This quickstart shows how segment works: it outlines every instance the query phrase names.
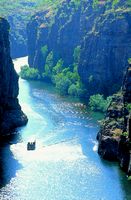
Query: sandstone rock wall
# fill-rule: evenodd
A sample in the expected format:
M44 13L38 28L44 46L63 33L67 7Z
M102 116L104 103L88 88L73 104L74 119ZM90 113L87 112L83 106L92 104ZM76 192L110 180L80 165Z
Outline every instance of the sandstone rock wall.
M9 33L10 28L8 23L5 19L1 18L0 19L0 135L4 135L8 133L13 129L19 126L23 125L27 123L27 118L22 111L17 98L19 90L18 85L18 76L15 71L14 68L10 55Z
M120 0L118 4L114 7L109 3L98 5L95 9L93 6L93 0L88 0L86 1L82 0L78 6L72 1L69 0L62 3L56 13L52 13L50 9L42 12L38 12L30 21L27 28L28 36L29 65L38 69L43 73L46 58L49 52L53 50L54 56L54 66L59 59L62 58L66 67L70 67L72 69L74 61L73 53L76 47L80 45L81 51L78 69L81 79L87 89L89 95L96 93L104 93L106 96L113 93L120 89L122 82L123 73L127 65L127 61L131 54L131 10L126 1ZM42 46L47 46L48 50L47 54L43 56L41 50Z
M100 132L99 132L97 137L99 144L98 148L98 152L102 158L109 160L118 160L120 164L120 165L127 173L129 162L130 156L129 152L131 147L130 144L130 140L131 140L130 136L131 134L129 128L129 122L131 122L129 119L131 114L131 109L130 111L129 105L131 105L131 97L130 99L131 91L131 69L130 66L127 70L124 80L122 90L119 94L114 95L111 103L107 111L105 120L103 122L101 126Z

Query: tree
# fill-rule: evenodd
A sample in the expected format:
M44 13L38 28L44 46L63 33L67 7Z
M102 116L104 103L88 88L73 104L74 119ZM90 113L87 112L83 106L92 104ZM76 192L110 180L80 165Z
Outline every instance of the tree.
M40 75L38 69L32 68L28 67L30 66L25 65L21 67L21 70L20 74L21 78L25 79L34 80L39 80L40 79Z
M41 46L41 51L44 58L46 58L48 51L48 46L46 45L42 47Z
M44 79L45 77L51 79L53 67L53 52L51 51L48 55L46 59L44 70L45 71L42 75Z

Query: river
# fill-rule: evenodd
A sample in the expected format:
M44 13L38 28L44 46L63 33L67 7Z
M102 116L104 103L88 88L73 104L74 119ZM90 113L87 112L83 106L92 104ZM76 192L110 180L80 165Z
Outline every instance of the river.
M79 98L61 97L51 85L39 82L27 81L20 79L19 84L20 89L19 100L23 110L27 114L29 121L27 126L18 129L19 134L14 136L9 142L5 142L1 146L0 156L1 166L0 165L1 179L0 200L131 200L131 185L129 181L127 181L125 174L120 170L118 164L105 161L100 158L97 153L97 148L96 137L99 127L97 120L98 116L90 112L81 106ZM31 137L36 137L36 151L27 151L26 146ZM19 71L21 65L27 64L27 57L15 60L14 62L16 70Z

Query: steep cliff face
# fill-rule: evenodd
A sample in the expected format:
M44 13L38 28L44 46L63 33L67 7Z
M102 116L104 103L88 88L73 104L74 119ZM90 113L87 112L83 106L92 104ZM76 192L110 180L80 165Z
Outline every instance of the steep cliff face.
M47 10L46 11L37 13L37 15L33 16L31 21L30 22L27 27L28 39L29 66L37 68L42 72L43 72L46 59L48 55L51 51L53 51L54 57L53 56L54 66L58 60L61 59L64 61L64 65L68 67L72 65L74 60L73 56L75 47L79 44L80 40L80 8L77 8L74 3L69 5L67 2L64 2L57 11ZM46 54L43 55L42 51L42 47L45 47L43 46L47 46L47 50Z
M131 68L130 66L127 70L123 84L123 86L122 91L118 94L114 95L111 103L107 111L105 120L103 122L99 133L98 134L98 141L99 143L98 152L104 159L113 160L119 160L121 168L122 167L126 172L128 169L129 162L130 156L129 152L130 150L130 140L131 140L130 136L131 132L130 133L129 127L130 123L129 118L131 118L131 107L130 109L131 103Z
M91 94L94 90L98 93L103 93L106 95L116 92L120 87L122 83L123 72L127 64L127 61L131 54L131 48L130 44L131 40L131 13L129 9L126 5L126 0L125 2L121 0L113 10L112 5L108 3L108 7L103 5L96 13L92 12L93 14L89 15L85 8L85 10L81 18L83 22L82 30L87 30L87 33L85 33L85 37L82 43L81 60L80 58L79 72L82 79L89 91L91 89ZM93 76L92 82L90 84L88 80L90 76ZM97 83L97 88L95 87ZM86 20L84 19L89 18ZM91 20L91 25L90 23Z
M14 68L10 55L9 38L9 30L10 28L8 22L4 19L0 18L0 135L4 135L8 133L13 129L19 126L26 124L27 120L27 118L21 110L21 108L18 102L17 95L18 97L18 76L15 71Z
M37 1L27 0L29 1L24 0L14 1L13 3L9 3L9 1L3 0L1 1L0 2L0 16L1 16L7 19L10 25L10 43L11 57L14 58L25 56L27 56L27 42L26 27L28 21L33 12L36 10L36 1L39 2L36 0Z
M62 58L66 67L70 67L72 69L74 62L74 51L79 45L81 50L78 71L82 81L87 89L89 95L96 93L103 93L106 95L112 94L119 89L122 82L123 72L127 63L127 59L131 56L131 46L129 45L131 42L131 11L126 1L120 0L114 7L110 0L110 2L102 1L95 8L93 0L81 1L77 4L73 1L68 0L63 2L54 14L50 9L43 12L40 12L33 16L27 28L28 36L29 66L37 68L42 72L44 71L45 60L50 52L53 51L54 55L54 66L60 58ZM45 45L48 50L44 55L41 50Z
M23 21L23 17L19 16L17 13L11 16L8 16L8 21L10 25L10 45L11 57L14 58L18 58L20 57L27 56L28 52L27 54L27 43L26 26L26 21L27 20Z

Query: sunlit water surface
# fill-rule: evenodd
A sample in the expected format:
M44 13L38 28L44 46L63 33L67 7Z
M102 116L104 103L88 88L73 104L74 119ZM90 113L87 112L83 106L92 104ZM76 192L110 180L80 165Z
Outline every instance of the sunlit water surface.
M82 107L80 100L67 97L60 97L56 92L52 86L39 82L27 81L19 79L20 90L19 101L20 101L23 111L27 114L29 121L26 127L20 128L18 129L19 135L8 144L6 143L2 145L0 154L1 162L1 180L0 199L3 200L131 200L131 189L130 184L127 180L124 173L119 168L117 164L101 160L97 153L96 135L99 129L97 121L97 116L90 113L89 111ZM36 138L36 151L27 151L26 149L27 143L31 137ZM28 57L14 60L16 71L19 72L19 66L27 63L27 58Z

